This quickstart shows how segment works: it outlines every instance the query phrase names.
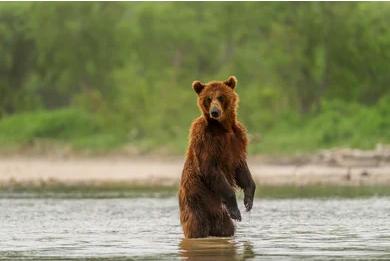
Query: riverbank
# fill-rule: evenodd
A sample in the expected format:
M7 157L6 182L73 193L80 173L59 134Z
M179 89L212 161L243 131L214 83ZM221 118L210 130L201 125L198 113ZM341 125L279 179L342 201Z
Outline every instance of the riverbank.
M142 186L171 186L177 184L179 181L184 160L177 158L158 159L152 158L96 158L74 159L44 158L32 158L14 157L0 159L0 183L3 187L9 184L23 184L60 183L72 185L83 184L93 184L97 185L107 183L130 184ZM368 166L333 166L309 163L305 164L294 164L290 163L277 165L263 162L258 159L254 158L248 161L252 174L257 184L274 186L283 185L293 185L297 186L314 185L390 185L390 165Z
M140 157L134 158L118 157L84 158L32 157L15 156L0 158L0 188L2 192L47 192L83 193L106 192L106 196L129 196L145 192L150 194L154 191L164 194L171 194L176 192L180 177L184 159L176 157L166 158ZM258 196L268 196L276 197L280 196L309 195L317 194L322 195L390 195L390 165L385 162L381 164L350 164L345 165L325 164L325 162L287 162L276 164L258 157L248 159L250 169L258 187Z

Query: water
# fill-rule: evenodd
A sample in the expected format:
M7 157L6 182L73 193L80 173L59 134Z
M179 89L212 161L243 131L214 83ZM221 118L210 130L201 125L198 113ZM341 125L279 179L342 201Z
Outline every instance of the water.
M243 221L237 224L237 234L232 238L215 238L192 240L184 240L182 234L178 216L178 206L176 198L153 198L141 197L122 199L43 199L32 198L28 199L6 198L0 199L0 259L71 259L90 258L138 260L255 260L267 259L280 260L280 258L292 260L311 259L390 259L390 198L346 199L323 200L319 199L266 200L256 199L252 213L243 213Z

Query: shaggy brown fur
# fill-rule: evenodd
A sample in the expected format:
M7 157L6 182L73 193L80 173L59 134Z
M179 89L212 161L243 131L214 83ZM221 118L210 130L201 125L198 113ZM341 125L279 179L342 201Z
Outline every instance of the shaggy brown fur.
M211 236L234 236L234 226L232 219L241 221L241 215L237 205L235 190L236 185L244 190L244 203L247 211L251 211L255 189L255 184L252 178L246 162L246 152L247 140L245 127L237 121L236 113L238 102L238 96L234 90L238 80L233 76L224 81L215 81L204 84L198 81L193 82L192 87L198 95L198 105L203 115L193 121L189 138L189 145L180 183L179 195L180 219L183 229L186 238L195 238Z

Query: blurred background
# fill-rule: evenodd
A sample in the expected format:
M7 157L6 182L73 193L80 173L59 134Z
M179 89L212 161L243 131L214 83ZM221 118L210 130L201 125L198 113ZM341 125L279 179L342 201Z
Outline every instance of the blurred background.
M0 2L0 260L77 260L81 259L118 260L198 260L318 259L390 260L390 2L36 2ZM250 140L248 164L257 188L252 212L245 212L242 191L236 193L243 218L233 238L188 241L184 239L179 220L177 194L190 124L200 114L191 85L193 81L225 80L231 74L238 78L237 92L240 96L239 118L247 127Z
M390 143L390 4L386 2L335 3L331 2L289 3L200 3L0 3L0 150L8 152L34 148L38 150L54 147L66 147L76 151L96 152L125 151L133 153L158 153L170 155L182 155L185 151L190 123L199 113L191 84L193 80L209 81L226 79L230 75L236 75L239 82L237 90L240 96L239 118L247 127L251 138L250 155L307 153L320 149L336 147L371 149L377 145Z

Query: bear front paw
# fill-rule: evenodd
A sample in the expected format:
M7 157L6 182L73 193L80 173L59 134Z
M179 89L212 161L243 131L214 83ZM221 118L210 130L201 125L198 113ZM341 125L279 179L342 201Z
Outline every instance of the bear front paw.
M238 208L234 208L236 209L229 209L229 214L232 219L239 221L241 221L241 216L240 212Z
M253 203L253 199L249 197L246 197L245 195L244 200L244 204L246 208L246 211L250 211L252 209Z

